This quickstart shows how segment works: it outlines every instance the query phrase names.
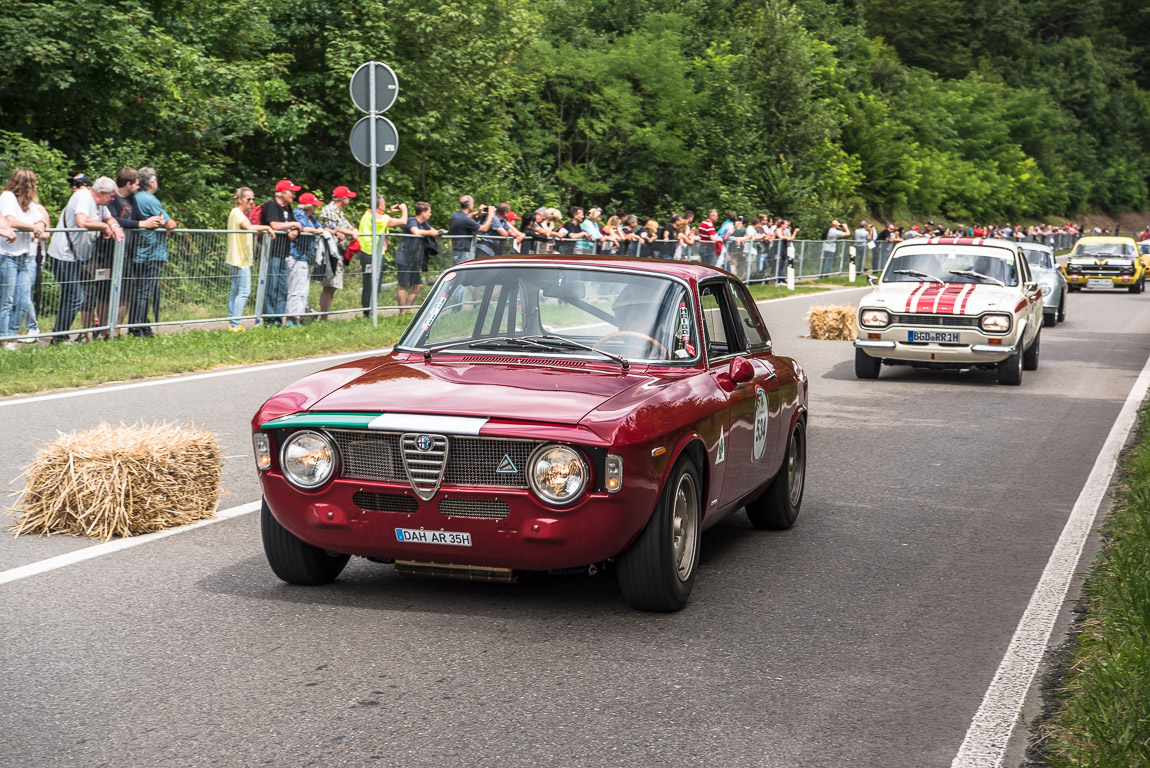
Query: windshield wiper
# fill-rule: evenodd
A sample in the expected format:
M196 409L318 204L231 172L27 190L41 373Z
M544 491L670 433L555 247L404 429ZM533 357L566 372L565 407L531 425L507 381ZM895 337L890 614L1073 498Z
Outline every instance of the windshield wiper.
M629 370L631 363L624 358L594 347L553 335L534 335L519 338L526 340L546 343L538 345L553 348L578 349L593 352L604 356L618 363L624 371Z
M950 274L972 277L978 278L996 283L1000 286L1005 287L1006 285L1004 282L996 278L969 270L951 270Z
M907 269L909 270L893 270L893 274L904 274L922 278L942 284L946 282L937 277L921 271Z
M512 347L529 347L547 349L546 345L510 337L483 337L485 338L458 341L426 349L423 353L425 361L430 359L434 353L460 347L465 347L481 349L496 349Z

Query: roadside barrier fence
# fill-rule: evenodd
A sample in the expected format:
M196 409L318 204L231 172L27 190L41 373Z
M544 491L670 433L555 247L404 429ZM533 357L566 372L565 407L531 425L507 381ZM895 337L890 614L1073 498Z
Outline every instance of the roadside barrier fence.
M378 254L362 252L345 260L346 245L332 237L307 234L292 240L282 233L274 237L242 231L180 229L168 231L127 230L121 242L101 238L86 230L56 229L52 237L68 237L88 259L65 263L49 257L46 243L19 263L6 328L0 328L0 341L66 340L71 334L106 336L123 329L134 335L151 335L156 327L201 324L224 326L297 323L333 315L409 312L422 301L421 289L454 263L487 256L567 253L592 256L596 253L574 241L538 241L486 236L428 239L396 234L379 234ZM709 242L683 247L676 241L632 242L611 255L702 261L728 269L748 283L783 283L790 264L797 279L848 274L852 258L857 272L882 270L894 243L857 244L844 238L838 241L729 241L718 250ZM247 271L226 264L227 239L230 235L252 239L253 263ZM1052 235L1029 238L1061 250L1071 247L1077 235Z

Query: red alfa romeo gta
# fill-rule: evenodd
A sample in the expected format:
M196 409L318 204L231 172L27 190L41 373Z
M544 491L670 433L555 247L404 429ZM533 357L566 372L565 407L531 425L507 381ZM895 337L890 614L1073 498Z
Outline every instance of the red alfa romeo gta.
M702 531L743 507L756 528L785 529L794 524L804 495L808 380L796 360L774 355L768 331L746 287L730 274L702 264L619 258L480 259L445 272L391 353L340 365L303 378L269 399L252 419L253 442L264 498L262 528L265 551L275 575L292 584L324 584L336 578L352 555L390 563L405 572L509 582L521 571L596 571L613 564L624 597L639 610L671 611L685 604L697 572Z

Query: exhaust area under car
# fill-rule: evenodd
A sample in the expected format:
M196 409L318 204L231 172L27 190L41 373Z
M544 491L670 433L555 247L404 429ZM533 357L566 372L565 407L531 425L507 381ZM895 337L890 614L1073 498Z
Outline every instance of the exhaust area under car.
M396 560L395 566L399 574L425 576L456 580L511 584L518 581L518 576L512 569L504 568Z

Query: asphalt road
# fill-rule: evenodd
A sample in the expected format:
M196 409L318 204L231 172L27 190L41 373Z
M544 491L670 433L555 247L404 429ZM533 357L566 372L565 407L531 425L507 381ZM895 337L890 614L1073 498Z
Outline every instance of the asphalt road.
M538 577L510 587L401 577L388 567L354 559L338 583L317 589L278 583L264 562L256 516L252 514L0 586L0 766L668 766L672 765L949 767L1112 422L1150 352L1150 297L1120 293L1072 294L1067 323L1043 332L1041 370L1025 373L1022 388L998 387L992 373L922 373L886 368L878 381L855 381L850 344L804 340L806 309L832 300L825 295L765 305L777 351L797 357L811 377L810 464L802 516L789 533L756 532L741 513L704 534L702 566L688 607L674 615L636 614L625 605L611 577ZM220 431L227 449L225 508L258 499L246 423L263 398L313 367L314 363L67 398L0 405L4 444L0 477L13 481L41 440L100 421L188 419ZM86 540L0 537L0 571L90 545ZM837 302L857 303L858 291L834 295Z

